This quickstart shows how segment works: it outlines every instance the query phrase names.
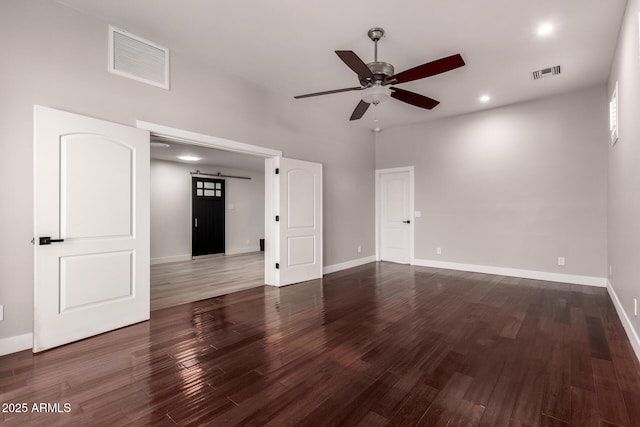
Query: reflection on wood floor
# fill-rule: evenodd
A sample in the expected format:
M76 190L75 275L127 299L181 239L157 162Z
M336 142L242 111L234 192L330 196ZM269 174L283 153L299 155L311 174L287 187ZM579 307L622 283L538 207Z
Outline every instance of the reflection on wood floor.
M37 354L27 351L0 357L0 403L69 403L69 413L0 412L0 424L8 426L264 426L537 426L640 426L640 373L638 364L606 289L380 262L328 274L322 279L280 288L265 286L151 312L151 320Z
M261 251L252 253L233 255L219 255L187 261L155 265L151 266L151 310L197 301L264 285L264 255Z

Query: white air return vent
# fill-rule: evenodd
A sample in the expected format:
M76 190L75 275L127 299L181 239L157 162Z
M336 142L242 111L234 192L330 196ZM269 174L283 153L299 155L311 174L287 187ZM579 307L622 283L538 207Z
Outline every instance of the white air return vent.
M169 90L169 49L165 48L115 27L109 25L109 72Z
M561 69L560 65L556 65L558 66L555 66L534 71L531 73L533 80L537 80L553 76L560 74L561 70Z

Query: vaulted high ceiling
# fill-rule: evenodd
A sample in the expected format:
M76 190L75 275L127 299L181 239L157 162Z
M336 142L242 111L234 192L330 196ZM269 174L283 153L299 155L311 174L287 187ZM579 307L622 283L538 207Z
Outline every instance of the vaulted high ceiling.
M364 117L350 126L389 128L528 100L605 82L608 76L626 0L540 0L533 2L506 0L399 0L392 2L376 0L328 0L317 2L294 0L257 1L159 0L57 0L61 3L167 47L181 55L198 56L203 63L262 85L302 108L313 103L337 121L346 122L361 97L357 91L293 101L294 95L358 85L357 76L335 55L334 50L353 50L366 62L373 61L373 44L367 36L367 29L376 26L384 27L386 34L379 44L379 59L393 64L398 72L444 56L460 53L467 63L465 67L440 75L401 85L403 89L414 91L442 101L440 105L429 111L391 100L370 109ZM562 66L562 73L555 77L534 81L529 72L556 65ZM546 22L552 24L553 30L546 38L537 34L539 25ZM483 94L490 94L491 100L484 105L477 99Z

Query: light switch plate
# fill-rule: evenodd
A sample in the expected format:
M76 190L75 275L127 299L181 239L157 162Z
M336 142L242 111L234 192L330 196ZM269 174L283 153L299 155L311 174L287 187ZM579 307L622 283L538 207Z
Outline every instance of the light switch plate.
M414 213L414 217L417 218L421 217L421 211L415 211Z

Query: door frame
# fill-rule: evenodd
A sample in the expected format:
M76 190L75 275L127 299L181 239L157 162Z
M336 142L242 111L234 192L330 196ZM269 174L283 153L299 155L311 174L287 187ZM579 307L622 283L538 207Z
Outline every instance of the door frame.
M282 151L208 135L162 125L144 121L136 120L136 127L148 130L154 136L160 136L167 139L198 146L239 153L252 155L268 159L278 159L284 156ZM271 221L272 214L270 202L265 205L265 269L264 282L268 285L275 285L275 270L273 260L276 255L269 239L271 231L267 226ZM273 190L268 179L265 179L265 199L268 203L271 199ZM265 162L265 178L267 175L267 165Z
M415 262L414 249L415 212L414 197L414 166L401 167L382 169L376 169L375 174L375 245L376 261L381 261L381 247L380 243L381 237L381 189L381 175L402 172L409 172L409 210L410 214L409 249L409 264L413 266Z

